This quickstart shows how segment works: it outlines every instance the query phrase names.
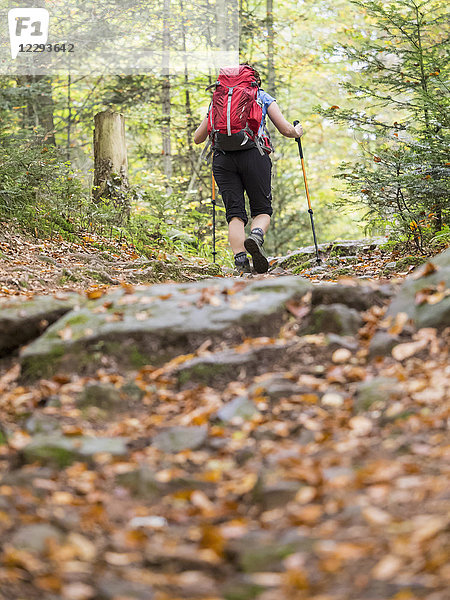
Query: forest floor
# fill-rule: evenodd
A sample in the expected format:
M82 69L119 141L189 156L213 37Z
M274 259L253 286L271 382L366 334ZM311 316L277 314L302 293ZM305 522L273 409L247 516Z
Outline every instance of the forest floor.
M299 335L298 326L307 309L299 303L288 306L290 317L274 338L250 337L238 346L224 341L220 352L260 352L260 364L254 369L236 366L225 378L201 383L177 378L175 369L193 357L207 356L211 345L207 338L193 354L179 356L161 366L147 365L139 369L99 369L92 377L71 372L32 382L23 381L16 353L0 362L0 600L447 600L450 581L448 545L449 513L448 461L449 373L449 328L441 336L432 327L416 331L401 317L385 325L387 300L360 312L363 323L354 336L335 337L333 344L322 333ZM131 298L136 279L129 265L141 259L119 250L114 264L91 246L27 240L12 234L1 238L0 294L6 297L76 290L90 293L123 284ZM82 436L128 440L118 457L103 447L81 460L59 459L47 454L34 461L23 452L35 435L56 433L76 442ZM373 359L368 347L376 331L381 327L403 338L396 351ZM389 279L377 276L394 257L374 253L358 271L375 288ZM263 352L278 345L287 349L281 363ZM389 281L395 290L413 267L407 266ZM85 273L87 263L106 275L103 282ZM304 271L309 279L337 281L331 270L324 276ZM188 279L196 277L192 270L185 269ZM218 412L231 404L231 413ZM99 402L88 399L90 389Z
M219 266L197 258L190 259L180 253L170 254L155 250L150 258L138 254L133 246L96 235L86 235L78 241L71 242L60 238L40 239L18 233L15 227L2 221L0 235L0 297L23 296L31 297L37 294L74 291L82 292L99 289L104 290L123 284L156 283L166 281L193 281L223 274ZM339 278L352 275L363 279L401 279L413 270L415 266L426 259L413 253L405 255L398 251L381 251L378 247L353 264L348 261L356 257L335 257L322 269L306 268L294 272L314 281L335 281ZM281 268L265 276L287 273ZM232 276L232 268L225 270L228 276Z

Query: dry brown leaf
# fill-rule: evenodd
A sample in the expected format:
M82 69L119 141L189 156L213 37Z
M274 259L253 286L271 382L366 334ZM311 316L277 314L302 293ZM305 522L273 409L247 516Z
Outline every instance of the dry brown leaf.
M416 543L421 543L435 536L440 532L445 530L449 520L447 516L433 515L419 515L413 519L414 529L412 536L412 541Z
M104 290L98 289L93 289L95 290L90 290L86 291L86 294L87 298L91 300L101 298L104 294Z
M400 558L392 554L388 554L388 555L382 558L372 570L371 573L374 578L380 580L388 580L395 576L398 573L402 566L402 562Z
M401 333L409 318L408 314L404 312L398 312L393 323L388 329L388 333L392 335L397 335Z
M62 598L65 600L90 600L95 597L96 593L94 588L91 586L81 582L75 582L64 585L62 589Z
M373 425L372 421L366 417L359 415L353 417L349 420L349 424L354 433L359 436L363 436L368 434L372 431Z
M370 525L380 526L384 526L390 523L392 520L391 516L386 512L376 507L372 506L366 506L362 511L362 515Z
M412 356L427 346L429 342L428 339L423 339L417 341L400 344L393 347L392 351L392 355L396 360L401 361Z
M298 319L300 319L304 317L310 311L309 306L301 304L298 303L293 300L288 300L285 305L288 311L294 316Z
M416 280L430 275L440 269L435 264L430 261L425 264L419 267L411 277L412 279Z
M343 363L348 362L352 355L351 351L345 348L339 348L333 352L332 357L332 361L335 363Z

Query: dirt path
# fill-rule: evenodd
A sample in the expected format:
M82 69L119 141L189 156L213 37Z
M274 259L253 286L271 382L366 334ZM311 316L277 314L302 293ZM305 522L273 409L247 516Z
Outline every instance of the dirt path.
M147 365L138 370L101 368L91 377L68 373L30 383L22 381L16 356L4 360L0 376L0 599L5 600L340 600L446 600L449 585L448 536L449 521L448 468L449 366L450 329L441 334L430 328L415 332L402 317L385 324L386 302L360 312L363 322L355 336L300 335L299 328L306 313L306 302L289 304L290 317L275 338L249 338L237 346L224 343L213 353L208 339L195 351L159 366ZM401 336L396 349L374 358L369 352L375 333L382 331ZM219 371L186 369L192 360L221 361L228 353L244 358ZM62 254L54 260L74 260ZM256 360L243 360L250 352Z

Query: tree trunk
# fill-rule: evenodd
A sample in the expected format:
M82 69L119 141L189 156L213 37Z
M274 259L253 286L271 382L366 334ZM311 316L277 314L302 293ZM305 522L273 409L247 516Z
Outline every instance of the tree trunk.
M267 36L267 80L264 87L269 94L276 97L274 53L274 30L273 7L273 0L266 0L266 14ZM274 249L277 255L282 243L279 236L282 232L282 226L279 221L276 211L272 218L272 235L274 242ZM272 153L272 189L276 194L277 164L274 155ZM273 127L270 136L275 149L277 145L277 137ZM278 210L281 212L281 205ZM269 120L267 116L266 122Z
M194 156L192 144L192 140L194 129L194 123L191 105L189 87L189 75L186 54L186 30L184 8L183 0L180 0L180 7L182 18L182 50L184 54L184 75L185 97L185 107L187 124L186 133L186 138L188 153L188 157L192 167L194 163Z
M227 38L227 6L225 0L216 0L216 33L215 46L222 51L228 49Z
M170 50L170 0L164 0L163 44L163 58L162 73L163 77L161 93L162 113L162 125L161 129L162 139L163 163L164 172L167 180L166 189L166 193L170 195L172 192L172 188L170 184L173 172L171 146L171 128L170 124L171 116L171 94L169 54Z
M266 11L267 33L267 81L266 90L270 95L275 96L275 78L274 55L274 31L273 8L273 0L266 0Z
M94 134L94 173L93 196L95 200L112 201L120 211L118 215L118 221L129 215L130 207L127 191L129 190L127 157L125 137L125 120L123 115L108 109L95 115L94 121L95 125Z

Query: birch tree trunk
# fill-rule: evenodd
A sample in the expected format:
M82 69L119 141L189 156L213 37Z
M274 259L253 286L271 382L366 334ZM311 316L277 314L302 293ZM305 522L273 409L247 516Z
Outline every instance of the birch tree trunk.
M94 120L94 180L92 193L94 200L112 201L118 210L118 222L129 215L130 207L128 192L129 190L127 156L125 137L125 120L123 115L108 109L95 115Z
M173 173L171 145L171 128L170 124L171 116L171 95L170 72L170 61L169 57L170 47L170 0L164 0L163 40L163 59L162 72L163 78L161 92L162 116L162 125L161 129L162 139L163 163L164 172L167 180L166 189L166 193L170 195L173 192L170 183Z
M194 127L190 98L189 85L189 75L186 54L186 29L184 8L184 4L183 0L180 0L180 7L182 19L182 50L185 56L184 61L184 75L185 97L185 106L187 123L186 134L186 138L189 160L192 166L194 163L194 158L192 142Z

